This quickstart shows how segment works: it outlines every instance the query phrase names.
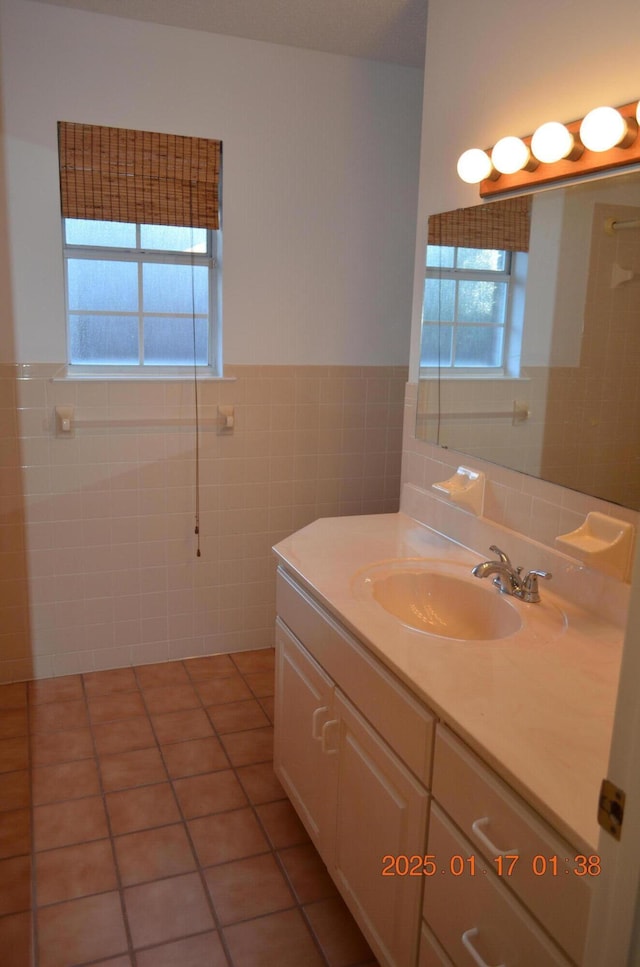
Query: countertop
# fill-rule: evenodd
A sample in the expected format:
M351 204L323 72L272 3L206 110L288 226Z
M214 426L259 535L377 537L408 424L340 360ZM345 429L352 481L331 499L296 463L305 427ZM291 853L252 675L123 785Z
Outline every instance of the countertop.
M514 603L524 609L525 627L514 635L494 641L459 641L431 636L402 624L362 591L362 572L375 563L403 558L429 558L448 566L472 566L484 558L400 512L396 514L319 519L281 542L274 549L280 564L453 730L580 851L597 852L599 828L596 817L600 781L606 777L624 630L554 595L549 582L541 582L541 604Z

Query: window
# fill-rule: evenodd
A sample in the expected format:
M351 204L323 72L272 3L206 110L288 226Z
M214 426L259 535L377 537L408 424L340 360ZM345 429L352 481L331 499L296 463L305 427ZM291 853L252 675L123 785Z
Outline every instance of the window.
M214 141L62 122L59 126L60 164L69 371L86 374L142 375L180 373L180 367L206 367L217 375L222 372L218 354L218 288L217 256L220 243L219 206L221 143Z
M427 250L421 353L421 366L447 368L458 371L481 368L485 371L499 372L503 370L505 353L508 316L511 255L509 251L448 246L428 245Z

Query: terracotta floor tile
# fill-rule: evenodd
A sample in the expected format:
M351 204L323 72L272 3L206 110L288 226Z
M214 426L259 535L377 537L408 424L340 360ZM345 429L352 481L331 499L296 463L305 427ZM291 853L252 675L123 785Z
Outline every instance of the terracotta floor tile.
M111 792L119 789L130 788L164 781L167 777L162 759L157 747L103 756L99 760L105 792Z
M4 773L0 781L0 811L23 808L30 805L30 793L29 770L22 770L9 773Z
M48 765L90 757L94 756L93 740L89 729L79 729L50 734L40 733L33 735L31 749L33 766Z
M159 742L163 745L178 741L205 737L214 734L211 724L203 708L166 713L152 716L152 723Z
M269 671L273 671L275 667L275 648L265 648L242 652L232 653L231 658L234 663L243 674Z
M250 699L254 697L241 675L236 671L232 677L209 679L197 681L195 687L202 701L205 706L218 705Z
M247 799L245 794L233 771L227 770L174 780L174 788L184 815L188 819L230 810L246 805Z
M156 740L148 716L131 718L94 725L93 732L97 752L99 756L137 750L156 746Z
M32 706L29 711L30 726L31 732L42 732L46 733L66 730L81 729L87 727L89 723L86 705L84 699L80 700L64 702L55 702Z
M166 825L180 821L181 817L170 782L140 787L107 794L105 798L113 834L117 836L136 831Z
M100 797L90 797L85 799L72 800L35 807L33 811L34 833L34 846L37 851L51 849L104 838L108 836L107 820L103 802Z
M191 684L179 684L145 689L144 695L147 708L151 714L157 714L201 707L201 701L194 688Z
M52 702L57 703L84 699L81 675L71 675L55 678L32 681L28 683L29 703L33 705Z
M274 695L275 679L273 671L263 672L249 673L244 675L245 680L254 694L259 697L269 697Z
M136 953L137 967L229 967L219 936L216 932L212 931L207 933L166 944Z
M225 734L221 740L233 765L237 767L260 762L271 761L273 757L273 727L266 727L244 731Z
M27 911L31 908L31 856L17 856L12 858L0 860L0 916ZM0 959L2 954L0 947Z
M123 892L134 948L143 947L178 939L202 931L210 930L215 926L199 874L191 873L128 888Z
M163 746L162 751L169 775L175 778L229 768L229 761L223 748L218 739L214 737L206 737Z
M0 774L3 773L28 768L29 764L29 741L27 736L12 738L7 738L0 740Z
M300 913L296 909L273 914L233 925L225 928L224 934L231 953L234 967L300 967L325 967L325 963L318 951Z
M33 933L32 914L26 912L0 918L0 947L3 959L3 967L27 967L34 963L33 954Z
M246 730L271 725L258 702L253 700L214 706L206 709L216 730L219 734Z
M274 723L275 703L274 697L265 696L260 698L260 703L264 710L271 723Z
M12 708L22 708L26 707L27 701L27 684L23 682L5 684L0 686L0 710Z
M259 818L265 828L274 848L278 849L303 843L308 841L309 837L297 814L288 799L284 799L275 802L263 804L256 807Z
M123 955L115 958L110 958L107 960L102 960L93 964L92 967L131 967L131 958L127 955Z
M185 670L181 661L174 661L148 665L136 666L134 670L139 686L144 689L168 685L181 684L188 684L190 680Z
M142 716L146 716L147 712L140 691L120 691L105 695L100 695L89 698L88 702L91 721L95 724Z
M373 959L372 951L366 941L341 898L338 896L305 906L305 913L330 967L349 967Z
M237 770L238 777L252 803L256 804L274 801L285 798L285 793L275 773L271 762L264 762L241 767Z
M226 925L266 914L293 907L295 903L291 892L272 854L264 854L208 868L204 873L217 915L222 925Z
M2 711L0 715L0 739L12 738L28 734L28 719L27 708L10 708Z
M298 901L302 904L337 896L337 889L322 860L311 842L279 850L279 857L284 866Z
M83 675L85 690L88 697L110 694L114 692L125 691L134 691L138 689L138 684L132 668L120 668L88 673Z
M128 886L190 872L195 869L195 861L183 823L142 831L116 837L114 841L117 859L123 885Z
M29 853L31 849L31 838L30 834L31 814L29 809L18 809L0 813L0 858L4 858Z
M116 872L110 840L106 839L47 851L36 854L37 899L38 906L69 900L84 896L112 891L118 888Z
M184 662L184 667L189 677L192 681L196 681L209 678L232 676L236 674L236 669L229 656L225 654L209 656L199 658L189 659Z
M269 848L267 841L251 809L247 808L190 820L188 825L201 865L206 866L242 858L252 855L267 852Z
M33 798L34 806L57 801L80 798L97 795L101 792L97 765L94 759L83 759L76 761L49 766L35 768L32 772L33 792Z
M104 959L127 952L127 941L119 895L117 891L73 900L39 909L37 915L38 931L39 967L67 967L71 964L83 964L100 958Z

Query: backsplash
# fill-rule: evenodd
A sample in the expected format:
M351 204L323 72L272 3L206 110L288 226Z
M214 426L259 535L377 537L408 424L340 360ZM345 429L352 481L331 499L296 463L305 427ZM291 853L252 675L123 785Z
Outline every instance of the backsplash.
M399 503L403 406L407 367L289 366L226 366L224 381L201 380L198 384L200 435L200 558L195 557L195 427L171 422L194 418L194 386L189 381L54 381L62 366L36 363L0 366L0 519L0 681L28 679L272 645L275 612L273 544L318 517L397 511ZM107 425L78 426L70 439L55 436L54 407L72 405L77 421ZM218 404L235 407L235 431L222 436L214 426Z

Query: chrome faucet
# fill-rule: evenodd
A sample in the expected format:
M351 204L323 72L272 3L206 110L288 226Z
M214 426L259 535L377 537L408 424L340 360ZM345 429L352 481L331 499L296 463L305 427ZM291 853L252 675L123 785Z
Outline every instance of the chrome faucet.
M514 568L507 554L493 544L489 549L497 556L497 560L491 560L478 564L472 569L472 573L475 577L484 578L494 575L493 584L503 593L515 596L527 603L538 603L540 599L538 584L538 578L549 579L553 576L549 571L531 570L523 578L522 573L522 567Z

